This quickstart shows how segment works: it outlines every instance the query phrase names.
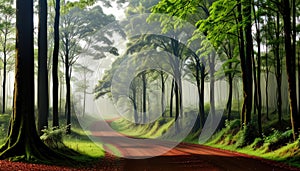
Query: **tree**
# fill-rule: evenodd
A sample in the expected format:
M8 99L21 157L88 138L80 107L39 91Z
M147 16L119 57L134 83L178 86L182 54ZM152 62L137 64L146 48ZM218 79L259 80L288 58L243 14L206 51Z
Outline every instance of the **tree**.
M54 30L54 45L52 63L52 99L53 103L52 105L53 111L52 116L53 114L53 127L57 127L59 126L58 107L58 89L59 85L58 78L58 65L59 47L59 27L60 9L60 0L56 0L55 3L55 11Z
M36 161L44 163L49 162L54 162L57 164L65 163L69 158L63 155L60 155L47 147L40 139L37 133L34 114L34 62L33 39L33 0L16 0L16 29L17 33L16 38L16 61L15 74L14 97L14 106L8 136L5 143L0 150L0 159L11 159L29 161Z
M49 102L48 87L48 77L47 54L48 56L47 41L47 1L45 0L39 0L39 16L38 37L38 117L38 131L39 135L43 134L42 130L46 128L48 128Z
M89 69L87 64L83 65L81 64L77 64L74 69L78 72L79 72L80 77L78 81L76 83L77 87L77 91L79 91L83 93L83 97L82 112L82 116L83 118L85 114L86 104L86 100L87 90L89 87L89 81L88 77L94 72L90 69Z
M13 50L12 41L13 40L12 36L14 23L13 20L15 16L15 10L12 6L12 2L9 0L4 0L1 2L0 9L1 16L0 19L0 42L1 48L3 55L3 61L2 59L3 65L3 73L2 96L2 111L3 115L5 113L6 105L6 88L7 68L8 60L9 56Z
M293 137L295 141L298 137L299 133L299 123L300 121L297 110L297 102L296 81L295 75L296 71L296 64L295 66L296 60L295 55L292 44L292 29L291 18L290 1L283 0L280 4L279 3L282 13L283 17L284 29L285 50L286 60L286 67L288 78L288 89L289 97L290 109L290 113L291 123L293 131ZM294 0L291 2L296 1Z
M70 120L71 114L71 84L70 84L72 72L72 67L76 62L80 56L84 49L87 49L87 47L81 47L82 44L86 44L86 46L90 46L90 40L93 34L102 27L114 21L114 17L112 15L108 15L104 14L100 6L96 6L91 9L87 9L83 10L76 7L71 9L68 13L62 16L61 27L61 35L60 35L62 42L61 46L62 48L62 60L65 66L66 95L66 109L67 125L67 129L66 133L69 134L71 130L71 124ZM103 46L110 43L108 38L104 40L104 45L99 48L103 49L108 48ZM83 25L86 27L78 27L78 25ZM96 48L98 45L92 45ZM97 18L95 21L95 16ZM95 56L96 58L100 56Z

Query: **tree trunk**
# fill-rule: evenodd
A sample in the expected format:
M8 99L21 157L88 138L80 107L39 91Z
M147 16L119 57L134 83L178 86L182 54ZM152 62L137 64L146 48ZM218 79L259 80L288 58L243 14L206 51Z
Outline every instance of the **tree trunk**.
M242 24L239 28L239 38L240 36L239 43L240 56L242 72L243 88L244 101L243 104L241 116L241 121L243 125L247 125L250 121L251 120L252 100L252 87L253 82L252 75L252 45L253 47L252 40L251 19L251 1L249 0L245 0L244 5L243 9L242 10L242 5L240 0L238 0L238 6L237 4L238 12L238 21L241 25L241 23L245 22L245 26L243 30L243 26ZM246 45L245 47L244 36L244 32L245 30L245 35ZM243 15L242 13L243 10Z
M204 87L205 83L205 65L203 64L203 60L202 63L200 71L201 78L200 83L201 91L200 89L201 94L199 98L201 107L200 110L201 115L203 115L202 125L204 126L205 115L204 102L205 90L204 92L205 86Z
M138 117L137 106L136 95L137 95L136 91L136 87L135 87L133 88L132 89L133 93L132 104L133 102L134 112L134 123L137 124L138 122Z
M232 104L233 88L233 78L232 74L229 74L228 78L229 88L229 93L226 107L227 113L227 119L230 120L231 120L231 116Z
M86 102L86 89L84 89L83 98L83 103L82 116L83 118L85 116Z
M3 94L2 99L3 97L2 103L3 101L2 106L3 104L2 108L2 112L3 114L5 113L6 105L6 74L7 58L6 49L6 45L4 45L3 48L3 81L2 88L3 92L2 92ZM6 41L6 34L5 36L5 43Z
M268 121L269 119L269 103L268 90L269 74L268 58L268 47L266 43L266 82L265 80L266 84L265 89L266 89L265 93L266 97L266 115Z
M52 86L53 84L52 91L53 110L53 127L59 127L58 107L58 89L59 85L58 78L58 65L59 47L59 27L60 9L60 0L56 0L55 14L54 29L54 44L52 69L52 82L53 80Z
M195 60L196 62L196 83L198 95L198 112L199 126L197 126L197 130L199 127L200 129L203 128L204 124L204 113L202 109L202 100L204 99L201 99L202 92L201 91L201 79L200 75L201 69L201 65L199 59L197 59L198 57L197 55Z
M280 125L281 127L282 119L282 102L281 85L281 80L282 76L281 67L281 62L279 50L280 46L280 42L276 42L275 47L274 54L275 52L276 62L276 73L277 91L277 106L278 118L278 122ZM279 40L280 36L280 16L279 12L277 12L276 21L276 40ZM300 70L299 73L300 75Z
M179 99L180 101L179 96L180 96L179 93L179 87L177 82L175 80L174 84L175 100L175 131L178 132L179 130L179 126L178 122L179 123L178 119L180 115L180 103Z
M252 76L252 66L251 64L252 62L253 48L252 31L251 26L252 28L251 17L251 0L246 0L245 2L244 13L246 21L245 29L246 45L246 74L247 84L245 99L246 104L245 119L244 123L247 125L251 120L252 102L253 79Z
M70 73L69 56L69 42L67 38L66 43L66 47L65 64L65 72L66 88L66 115L67 123L66 134L70 134L71 132L71 103L70 86Z
M162 117L166 116L165 115L165 85L164 74L163 76L164 72L162 71L160 71L161 81L161 107Z
M215 96L214 98L215 78L214 74L215 72L215 53L209 55L209 61L210 73L209 71L210 77L210 111L213 117L215 116Z
M49 101L48 90L48 81L47 60L47 56L48 52L47 47L47 1L45 0L39 0L39 16L38 37L38 134L41 135L43 134L42 130L49 127L48 126Z
M16 42L17 40L16 49L15 83L14 88L14 103L13 114L10 123L9 134L5 144L1 147L0 159L13 159L29 161L42 162L44 163L49 161L58 164L65 163L68 159L58 154L51 150L43 143L41 141L37 133L34 114L34 62L33 39L33 0L16 0L16 27L17 33Z
M146 98L147 92L146 93L147 89L146 74L144 71L142 74L143 90L143 123L146 123L146 119L147 115L146 116L147 109L147 105L146 101L147 102Z
M290 115L294 141L296 141L298 137L299 133L299 120L297 110L297 105L296 88L295 67L295 55L293 52L291 41L291 32L292 34L291 25L291 19L290 2L287 0L285 1L281 1L284 3L282 4L283 10L284 32L285 44L286 66L287 73L288 79L288 87L290 110Z
M261 46L260 30L260 26L259 17L261 16L256 16L255 7L253 4L253 12L255 19L255 23L257 34L256 38L257 40L258 49L257 56L257 82L256 86L257 90L257 113L258 111L257 119L259 135L262 135L262 127L261 118L262 102L261 85L261 49L260 44ZM260 2L259 0L258 3Z
M173 77L172 82L171 90L170 97L170 116L172 119L173 115L173 102L174 88L175 81Z
M242 26L239 26L239 46L240 60L242 72L243 91L244 100L242 105L241 118L241 124L242 126L245 124L244 121L246 111L247 97L247 86L248 88L246 70L245 52L244 35L244 31ZM241 24L243 21L242 11L242 7L241 0L237 0L238 19L238 23Z

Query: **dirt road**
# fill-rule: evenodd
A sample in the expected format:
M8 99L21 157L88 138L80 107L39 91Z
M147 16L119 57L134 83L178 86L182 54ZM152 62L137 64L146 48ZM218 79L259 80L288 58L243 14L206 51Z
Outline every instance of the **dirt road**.
M141 159L129 159L132 158L143 158L144 155L153 156L164 150L173 144L164 143L166 142L154 141L150 140L145 143L139 139L135 140L131 138L130 139L122 138L123 135L117 133L99 123L99 124L103 126L95 125L92 130L94 138L100 138L103 143L106 150L124 157L118 160L118 168L115 170L125 170L131 171L136 170L140 171L151 170L157 171L158 170L182 171L187 170L197 170L220 171L226 170L233 171L244 171L248 170L265 171L277 171L300 170L300 169L288 166L284 164L238 153L213 148L206 146L193 144L181 143L175 147L160 156Z

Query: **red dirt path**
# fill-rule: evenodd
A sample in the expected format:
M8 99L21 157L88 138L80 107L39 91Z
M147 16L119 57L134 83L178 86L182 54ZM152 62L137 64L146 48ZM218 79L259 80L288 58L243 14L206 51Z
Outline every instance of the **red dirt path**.
M99 162L85 168L75 168L34 164L22 163L18 162L0 161L0 171L29 171L27 170L36 171L69 171L74 170L82 171L105 170L146 171L146 170L155 171L161 170L180 171L192 171L196 170L213 171L245 171L249 170L264 171L283 171L300 170L299 168L291 167L285 164L260 158L238 153L212 148L207 146L183 143L180 143L179 145L162 155L156 157L144 159L129 159L116 157L107 153L105 159L99 159ZM143 147L143 144L134 144L134 147L126 141L116 142L110 140L114 138L118 138L119 134L112 133L102 127L97 127L97 129L93 131L94 136L100 137L104 142L104 146L107 150L106 142L120 150L123 156L127 157L133 154L137 156L145 155L147 151L142 151ZM155 143L149 150L156 151L166 147ZM98 123L98 124L102 125L102 123Z

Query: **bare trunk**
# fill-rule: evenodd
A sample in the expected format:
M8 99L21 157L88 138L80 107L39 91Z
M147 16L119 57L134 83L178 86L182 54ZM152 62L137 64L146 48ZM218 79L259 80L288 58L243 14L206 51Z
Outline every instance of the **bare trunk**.
M166 116L165 115L165 83L163 73L165 72L161 71L160 70L161 82L161 107L162 117Z
M3 98L2 103L3 107L2 105L2 111L3 115L5 113L6 101L6 68L7 64L6 59L7 61L6 57L7 58L6 54L5 45L3 48L3 58L4 56L3 63L3 68L4 66L3 71L3 82L2 86L3 94L2 98Z
M52 66L52 89L52 94L53 116L53 122L52 126L55 127L59 127L58 107L58 89L59 85L58 78L58 65L59 47L59 27L60 9L60 0L56 0L55 14L54 29L54 45L53 56L52 61L53 59Z
M39 17L38 38L38 89L38 131L39 135L43 134L42 130L46 128L48 128L49 102L48 87L48 81L47 60L47 55L48 53L47 46L47 2L46 0L39 0Z
M144 71L142 74L143 90L143 123L146 123L146 119L147 115L146 116L147 108L147 102L146 98L147 92L146 93L147 89L146 74Z
M66 43L66 47L65 64L65 72L66 88L66 115L67 123L66 134L70 134L71 132L71 103L70 86L70 74L69 57L69 42L67 38Z
M277 91L277 106L278 118L278 122L281 126L282 118L282 102L281 85L281 80L282 76L281 67L281 62L279 50L280 46L280 42L276 42L275 49L274 54L275 52L276 62L276 73ZM279 12L277 12L276 21L276 40L279 40L280 36L280 16ZM300 66L300 63L299 64ZM299 73L300 75L300 72Z
M295 65L295 55L293 52L291 41L292 41L291 36L292 31L291 28L291 19L290 2L286 0L287 1L283 1L283 13L284 29L285 45L286 65L287 72L288 78L288 91L289 95L290 111L291 122L293 133L293 137L295 141L297 140L299 133L299 119L297 111L297 101L296 92Z
M170 117L173 117L173 100L174 90L174 86L175 82L173 77L172 82L171 90L170 97L170 110L169 108L170 112Z

